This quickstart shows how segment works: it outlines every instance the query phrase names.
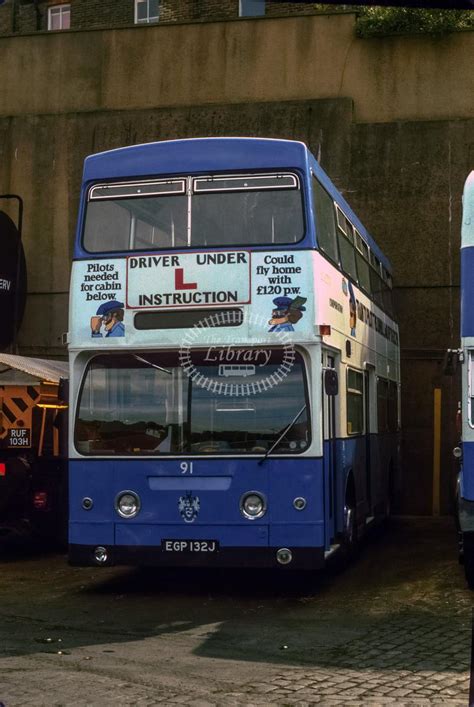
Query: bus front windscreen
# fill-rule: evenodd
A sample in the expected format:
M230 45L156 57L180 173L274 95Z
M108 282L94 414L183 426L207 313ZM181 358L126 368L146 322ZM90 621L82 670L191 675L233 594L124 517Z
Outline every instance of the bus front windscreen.
M86 212L83 241L84 247L89 253L120 252L161 249L174 249L276 244L294 244L304 237L303 203L299 177L290 173L277 173L272 175L253 175L189 178L182 178L166 181L95 185L89 192Z
M80 393L75 424L75 447L80 454L94 456L120 455L127 456L200 455L264 455L278 442L271 454L300 454L310 445L309 406L307 402L304 362L297 352L291 361L286 360L281 350L243 349L237 363L219 360L219 350L204 351L192 353L192 362L183 367L178 352L123 354L103 354L92 359L86 371Z

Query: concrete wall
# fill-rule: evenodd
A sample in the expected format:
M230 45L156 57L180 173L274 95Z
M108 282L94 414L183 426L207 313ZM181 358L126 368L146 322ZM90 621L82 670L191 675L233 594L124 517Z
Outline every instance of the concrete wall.
M356 40L353 15L330 15L38 35L0 39L0 193L17 192L25 198L25 244L29 266L29 297L20 343L25 354L64 355L59 336L67 329L67 296L70 260L83 158L92 152L150 140L203 135L252 135L301 139L321 154L322 165L344 193L394 264L403 360L404 476L399 508L410 513L430 513L433 427L433 387L443 387L443 511L449 508L453 467L449 449L455 443L454 418L458 394L456 380L439 378L442 351L458 344L460 210L462 186L474 158L473 74L470 69L474 46L474 33L461 33L437 40L425 37Z
M163 25L85 32L47 33L24 37L0 37L0 72L2 91L0 115L82 112L88 110L117 110L192 105L348 97L353 98L356 122L390 122L400 120L428 120L471 117L474 73L471 66L474 53L474 32L463 32L436 39L425 36L362 40L354 36L354 16L337 14L227 22Z

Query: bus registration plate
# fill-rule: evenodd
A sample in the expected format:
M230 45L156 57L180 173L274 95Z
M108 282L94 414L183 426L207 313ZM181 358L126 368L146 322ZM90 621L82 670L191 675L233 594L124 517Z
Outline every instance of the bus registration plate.
M219 551L219 543L215 540L194 540L172 539L162 539L161 546L162 551L169 553L214 553Z

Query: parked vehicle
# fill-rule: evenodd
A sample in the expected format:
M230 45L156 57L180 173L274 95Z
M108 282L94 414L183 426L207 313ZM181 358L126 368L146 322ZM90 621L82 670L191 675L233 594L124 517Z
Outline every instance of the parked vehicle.
M400 374L398 329L392 309L391 264L305 145L295 141L248 138L210 138L151 143L91 155L85 162L70 292L71 432L69 442L70 522L69 562L80 565L134 564L319 568L332 553L352 554L360 536L389 514L398 467Z
M63 390L65 385L61 381L67 379L67 363L4 354L0 354L0 538L15 536L34 536L50 542L64 544L66 540L67 522L67 402L60 399L60 385Z

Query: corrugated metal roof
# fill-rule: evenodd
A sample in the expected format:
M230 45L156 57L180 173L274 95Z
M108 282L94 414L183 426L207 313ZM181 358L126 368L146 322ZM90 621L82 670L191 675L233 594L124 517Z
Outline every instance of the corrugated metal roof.
M68 378L69 374L68 362L54 360L50 360L0 353L0 365L27 374L37 380L58 383L60 378Z

